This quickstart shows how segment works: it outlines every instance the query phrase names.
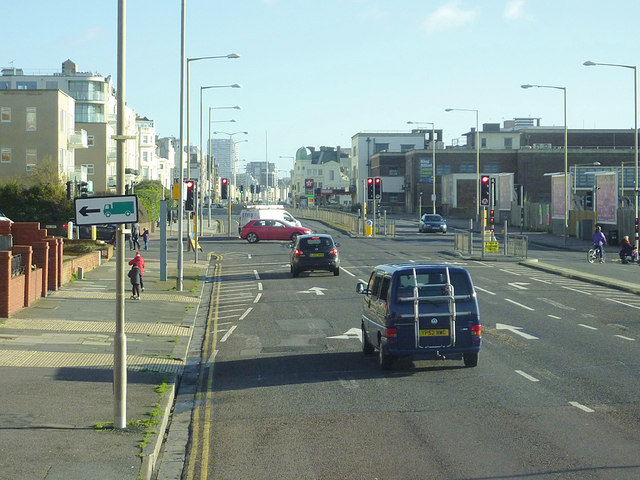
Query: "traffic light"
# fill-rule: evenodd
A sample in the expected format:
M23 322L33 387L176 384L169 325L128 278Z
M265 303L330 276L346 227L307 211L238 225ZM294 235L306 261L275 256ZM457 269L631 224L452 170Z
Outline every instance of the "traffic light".
M584 205L585 210L589 210L593 209L593 190L589 190L585 192Z
M490 180L489 176L481 176L481 183L480 187L481 193L481 200L480 204L483 206L490 206Z
M73 182L69 181L66 182L67 194L67 199L71 199L73 198L72 191Z
M228 199L228 179L226 178L221 178L221 184L220 195L221 199Z
M256 187L252 184L251 186L250 184L250 193L253 194L254 194L255 188Z
M191 180L187 180L186 182L187 191L185 205L185 211L194 211L195 186L195 182Z
M490 231L493 235L494 231L494 215L495 213L493 209L491 209L490 212Z
M81 182L80 185L80 189L81 197L87 197L88 195L88 188L87 190L88 185L87 182Z
M381 178L379 177L375 177L374 182L374 197L377 201L382 199L382 185Z
M367 179L367 200L375 198L374 197L374 179L370 177L368 178Z
M635 220L635 238L638 239L639 231L639 218L636 217Z
M260 192L260 185L256 185L255 188L256 195L257 194L261 193Z
M240 193L243 194L244 192L244 186L242 183L239 187Z

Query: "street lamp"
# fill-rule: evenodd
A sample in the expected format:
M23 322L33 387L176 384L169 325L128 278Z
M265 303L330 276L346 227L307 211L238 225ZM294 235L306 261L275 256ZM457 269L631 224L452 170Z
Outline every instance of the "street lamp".
M237 84L233 84L231 85L217 85L201 86L200 89L200 161L200 187L198 190L198 197L197 201L198 205L197 209L199 214L199 219L200 233L202 233L203 213L202 214L203 206L203 195L204 185L203 176L202 148L203 134L202 127L203 105L203 91L208 89L219 88L241 88L241 85ZM194 248L195 262L198 261L197 236L198 230L196 227L195 232ZM189 129L187 126L187 135L189 135ZM188 170L189 176L190 174L190 170ZM186 142L189 146L189 141Z
M638 219L639 208L639 202L638 197L639 191L638 187L639 182L638 171L638 121L637 82L637 66L621 64L599 63L587 61L582 64L585 66L607 66L633 69L634 75L634 163L635 167L634 180L635 214L635 219ZM635 229L635 245L636 249L640 248L639 230Z
M214 131L213 134L223 134L229 136L230 160L230 166L232 169L234 190L236 187L236 163L234 158L232 158L232 147L233 143L232 136L239 134L248 134L248 131L238 131L230 133L226 132L218 131ZM234 143L240 143L239 141Z
M189 58L185 58L185 45L186 15L185 0L183 0L181 12L181 63L180 86L180 141L179 164L180 166L179 183L178 230L176 287L177 291L182 291L183 285L183 217L184 211L182 189L184 177L184 164L183 160L184 150L184 110L185 82L186 84L186 103L187 145L189 145L189 70L190 62L208 59L225 58L232 59L239 58L238 54L234 53L218 56L212 56ZM187 175L190 176L190 148L187 146ZM186 83L185 80L185 69L186 71Z
M567 114L566 116L567 108L566 87L545 85L538 85L526 84L520 86L524 89L535 88L545 88L561 90L563 91L563 98L564 134L564 172L565 180L564 184L565 192L564 227L564 243L566 248L567 242L567 238L569 234L568 229L569 196L568 162L568 156Z
M476 133L475 137L476 151L476 172L477 176L476 187L476 218L479 219L480 217L480 164L479 160L480 156L479 133L479 113L477 109L448 108L444 110L447 112L456 111L460 111L475 112L476 118Z
M433 179L432 204L432 213L436 215L436 155L435 126L435 122L420 122L408 121L407 124L424 124L431 125L431 141L432 145ZM420 203L423 201L420 199Z

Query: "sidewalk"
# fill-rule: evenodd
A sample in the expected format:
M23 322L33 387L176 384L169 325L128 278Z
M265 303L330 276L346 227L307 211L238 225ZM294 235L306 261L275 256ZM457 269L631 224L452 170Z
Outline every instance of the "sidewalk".
M163 426L172 405L176 379L183 371L197 316L207 263L207 255L201 252L198 263L194 263L193 252L184 252L183 292L175 291L177 244L175 236L168 242L168 281L159 282L159 233L151 238L149 251L141 251L146 264L141 301L131 300L129 279L125 276L125 330L127 337L127 381L126 416L129 426L123 430L114 430L114 396L112 391L116 305L115 300L115 257L85 275L85 279L73 281L15 314L12 318L0 320L0 373L3 384L0 395L2 405L0 447L3 454L0 463L0 478L33 480L128 479L146 478L162 440ZM126 262L136 254L125 246Z

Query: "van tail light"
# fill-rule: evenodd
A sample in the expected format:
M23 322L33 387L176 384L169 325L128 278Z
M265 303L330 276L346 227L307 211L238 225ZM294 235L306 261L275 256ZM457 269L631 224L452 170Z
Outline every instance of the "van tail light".
M471 334L474 336L481 336L481 325L473 325L471 328Z
M385 333L386 338L397 338L397 328L386 328Z
M338 252L337 248L333 248L330 252L331 255L337 255L338 253Z

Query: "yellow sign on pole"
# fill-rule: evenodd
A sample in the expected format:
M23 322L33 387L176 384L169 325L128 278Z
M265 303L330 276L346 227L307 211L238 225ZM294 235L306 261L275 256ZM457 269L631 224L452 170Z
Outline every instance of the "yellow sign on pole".
M180 190L180 184L178 183L174 183L173 186L173 199L178 200L179 200Z
M488 253L498 253L499 251L499 242L495 241L485 241L484 244L485 252Z

